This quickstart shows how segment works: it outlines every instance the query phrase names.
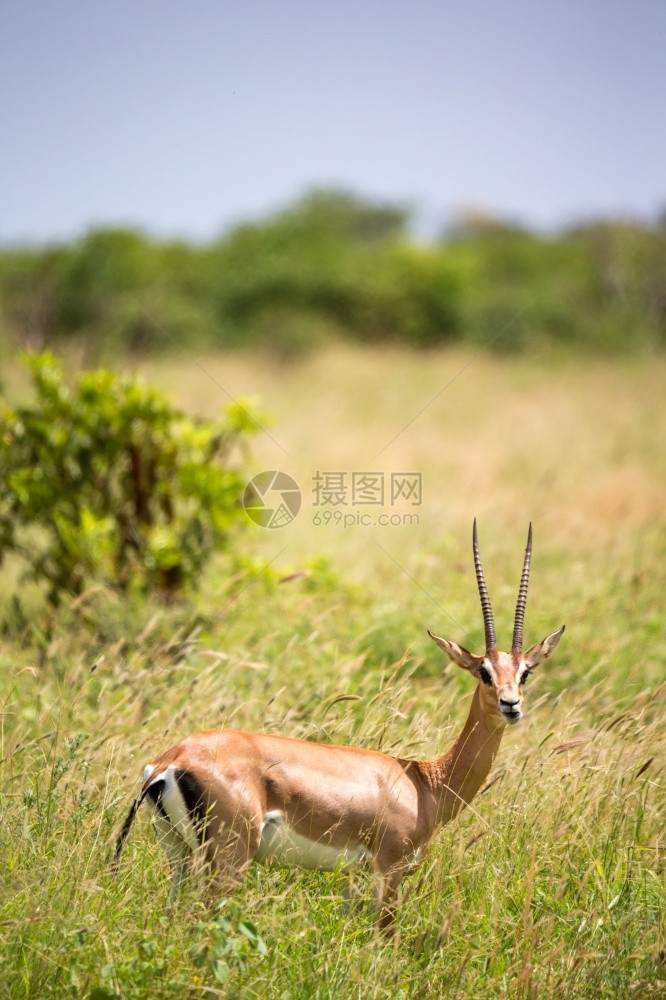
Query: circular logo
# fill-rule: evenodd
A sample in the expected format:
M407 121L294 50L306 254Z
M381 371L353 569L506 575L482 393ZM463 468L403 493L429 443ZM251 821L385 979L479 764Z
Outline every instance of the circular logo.
M301 493L297 483L290 475L280 471L270 470L256 475L246 484L243 494L242 504L249 518L257 524L270 529L283 527L291 523L300 511L301 503Z

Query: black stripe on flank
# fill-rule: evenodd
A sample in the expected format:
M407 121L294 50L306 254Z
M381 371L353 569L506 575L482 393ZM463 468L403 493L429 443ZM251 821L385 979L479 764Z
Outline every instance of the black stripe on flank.
M175 777L177 784L199 839L203 843L205 839L205 834L207 810L203 788L192 773L184 770L175 770Z
M145 796L150 799L153 804L165 820L171 822L169 817L162 804L161 800L165 786L164 778L151 784L145 793Z

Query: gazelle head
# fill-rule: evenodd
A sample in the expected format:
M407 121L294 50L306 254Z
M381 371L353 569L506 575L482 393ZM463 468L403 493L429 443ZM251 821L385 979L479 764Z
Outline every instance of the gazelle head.
M530 522L527 543L515 614L512 646L510 653L500 652L497 647L492 609L485 582L478 544L476 518L473 527L473 552L484 623L486 652L478 657L456 643L427 632L453 662L477 675L479 682L479 691L481 706L485 716L494 723L515 723L522 717L524 687L530 674L538 665L549 657L564 632L564 626L523 653L523 630L532 546L532 527Z

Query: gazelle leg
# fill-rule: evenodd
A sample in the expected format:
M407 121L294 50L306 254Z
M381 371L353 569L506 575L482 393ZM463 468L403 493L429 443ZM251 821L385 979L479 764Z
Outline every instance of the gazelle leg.
M182 856L175 860L170 859L170 863L172 882L169 897L166 908L166 913L169 914L175 901L178 891L180 887L187 877L188 873L188 859Z
M368 877L371 873L371 865L364 863L352 865L345 882L342 891L342 912L348 914L359 911L367 901L368 886L369 884Z
M191 852L189 847L182 838L174 829L169 822L158 816L155 820L155 827L159 843L167 855L170 868L172 883L166 910L167 914L171 911L179 889L188 876L190 866Z
M397 896L403 873L402 868L393 868L386 872L378 872L379 876L377 892L377 922L379 929L388 934L392 934L396 913Z
M350 875L345 881L342 891L342 898L341 909L343 914L348 915L351 913L352 908L353 886L352 878Z
M233 892L238 888L258 849L261 833L260 824L248 824L231 831L220 841L219 837L208 845L208 858L209 874L207 895L211 903L223 896Z

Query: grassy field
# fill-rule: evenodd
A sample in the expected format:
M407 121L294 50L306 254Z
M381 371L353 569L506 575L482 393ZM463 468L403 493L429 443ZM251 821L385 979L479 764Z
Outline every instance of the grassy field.
M14 566L3 569L5 625L1 661L0 998L219 996L313 998L639 998L666 994L666 895L664 890L666 637L662 614L666 584L666 363L502 359L458 351L433 355L335 348L291 368L246 356L151 360L139 366L147 379L168 389L186 408L209 415L230 396L259 396L274 422L257 438L252 470L283 469L301 484L304 507L291 525L272 531L253 526L246 536L247 553L265 573L230 580L223 561L215 563L192 604L127 608L104 589L93 589L57 616L42 609L37 591L24 592L25 622L11 608ZM212 920L189 889L167 921L168 870L145 813L136 820L117 882L107 872L114 836L150 758L191 730L228 725L376 748L412 757L432 757L451 744L468 711L473 682L427 639L426 627L480 652L483 632L471 556L472 517L476 518L501 647L508 645L528 521L534 523L534 554L525 639L533 643L566 622L567 631L556 651L529 684L525 718L506 735L488 787L462 816L439 834L420 872L405 880L397 933L390 941L374 934L369 902L346 914L341 906L342 876L254 868L239 894ZM347 493L347 513L417 514L398 524L316 524L314 476L355 471L422 474L422 504L359 508ZM260 951L240 919L252 922L267 947ZM310 574L280 585L275 581L299 568Z

